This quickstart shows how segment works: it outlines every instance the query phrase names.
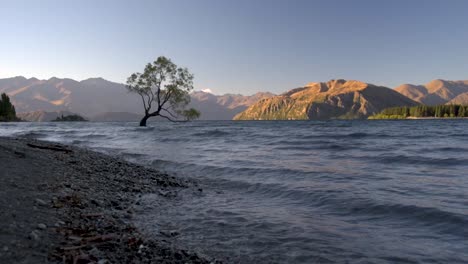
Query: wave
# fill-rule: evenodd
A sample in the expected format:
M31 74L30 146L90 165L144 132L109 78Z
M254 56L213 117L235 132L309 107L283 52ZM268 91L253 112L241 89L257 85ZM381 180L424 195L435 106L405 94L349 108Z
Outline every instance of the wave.
M19 133L16 135L22 138L35 139L40 139L45 138L49 136L49 133L45 132L27 132L25 133Z
M224 189L229 189L234 188L244 196L248 195L252 199L259 201L259 199L265 200L271 203L280 202L285 206L289 207L294 206L307 207L311 210L326 210L330 214L339 215L345 217L350 217L364 221L379 222L384 224L405 222L407 226L417 226L427 228L434 232L436 232L464 237L468 236L468 230L464 230L464 226L468 226L468 216L463 214L443 210L433 207L426 207L415 205L396 204L388 203L366 198L355 197L349 190L338 190L333 187L311 190L292 189L287 185L276 183L251 183L244 181L223 179L216 182Z
M231 134L228 132L216 129L217 130L212 130L200 132L194 133L193 136L200 137L223 137Z
M400 164L420 165L437 166L453 166L459 165L466 166L468 163L468 159L460 158L439 158L419 156L397 155L382 155L380 156L372 156L358 157L358 159L366 159L374 162L386 164L395 164L393 163Z

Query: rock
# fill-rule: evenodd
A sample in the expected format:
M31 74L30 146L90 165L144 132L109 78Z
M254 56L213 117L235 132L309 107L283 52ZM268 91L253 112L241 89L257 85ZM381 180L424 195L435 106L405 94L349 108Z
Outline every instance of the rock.
M168 191L164 191L160 190L159 192L158 190L158 194L164 197L167 197L169 193Z
M37 226L38 229L43 230L47 228L47 226L45 224L41 223L40 222Z
M179 235L180 233L174 230L172 230L167 232L165 231L160 231L161 234L167 237L174 237Z
M104 264L109 263L107 259L103 259L101 260L100 260L96 263L99 264Z
M95 205L98 206L102 205L101 204L101 202L97 200L93 199L92 198L90 202Z
M177 251L174 255L175 259L177 260L181 260L183 256L179 253Z
M36 204L43 206L46 206L47 204L48 203L43 200L38 198L36 199L35 200Z
M7 251L10 249L6 246L5 246L1 249L6 252Z
M66 223L62 221L58 221L57 224L56 222L54 226L57 227L63 226L67 224Z
M37 231L33 231L29 234L29 238L35 241L39 241L40 239L39 235L35 232Z
M140 254L147 248L142 244L141 244L138 249L138 253Z

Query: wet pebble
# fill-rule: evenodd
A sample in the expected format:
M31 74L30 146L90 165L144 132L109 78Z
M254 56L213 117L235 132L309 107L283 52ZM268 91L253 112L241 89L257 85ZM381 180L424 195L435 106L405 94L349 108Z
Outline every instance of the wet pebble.
M40 222L37 226L38 229L43 230L47 228L47 226L45 224L41 223Z
M42 206L46 206L47 204L44 200L37 198L36 200L35 198L35 203Z
M32 231L29 235L29 238L35 241L39 241L40 239L40 238L36 231Z

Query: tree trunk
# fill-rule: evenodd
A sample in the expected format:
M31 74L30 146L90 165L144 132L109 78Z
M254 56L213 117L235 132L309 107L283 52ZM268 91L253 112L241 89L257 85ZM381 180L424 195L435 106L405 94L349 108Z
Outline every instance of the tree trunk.
M147 120L148 120L150 116L149 115L145 115L140 122L140 126L146 126L147 122Z

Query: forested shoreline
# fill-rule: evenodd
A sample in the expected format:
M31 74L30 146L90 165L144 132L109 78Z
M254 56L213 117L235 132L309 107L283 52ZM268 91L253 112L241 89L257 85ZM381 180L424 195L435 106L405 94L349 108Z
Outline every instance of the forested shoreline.
M369 119L396 119L419 118L461 118L468 117L468 106L464 105L441 105L433 106L421 105L411 107L398 107L388 108L375 115L369 117Z
M0 97L0 122L15 121L19 121L18 117L17 119L15 108L11 102L9 97L4 93L2 93Z

